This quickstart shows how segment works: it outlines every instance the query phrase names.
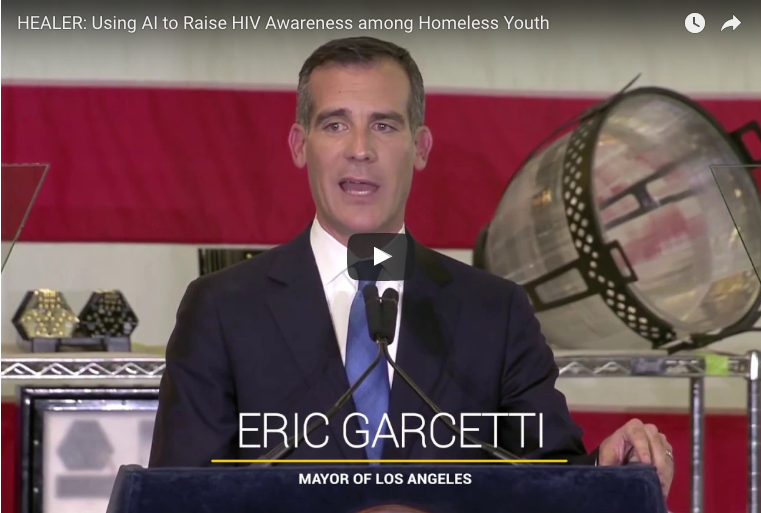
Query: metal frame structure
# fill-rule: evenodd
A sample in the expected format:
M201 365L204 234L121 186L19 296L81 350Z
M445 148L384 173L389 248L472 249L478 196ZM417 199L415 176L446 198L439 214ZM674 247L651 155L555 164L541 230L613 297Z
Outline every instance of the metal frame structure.
M53 507L44 507L45 465L46 413L77 410L91 413L95 412L134 411L149 411L155 414L159 388L137 387L77 387L33 386L22 388L20 395L20 405L21 431L19 453L21 459L20 492L18 501L21 513L41 513ZM95 489L103 484L103 478L84 477L80 475L73 478L80 482L84 479L92 480ZM93 447L98 442L90 439L87 446ZM92 421L93 417L89 415L85 419Z
M699 355L573 356L557 356L556 361L562 378L660 377L665 378L688 378L690 382L690 406L692 451L691 460L691 513L704 513L704 507L704 382L705 378L718 376L744 378L748 381L748 438L749 461L748 476L748 513L761 513L761 396L759 372L761 365L761 351L752 351L743 356L718 357L720 361L719 370L713 369L707 357ZM34 381L99 379L104 380L160 380L165 368L164 358L146 357L120 358L89 358L60 356L54 359L31 355L0 359L1 367L0 377L4 380Z

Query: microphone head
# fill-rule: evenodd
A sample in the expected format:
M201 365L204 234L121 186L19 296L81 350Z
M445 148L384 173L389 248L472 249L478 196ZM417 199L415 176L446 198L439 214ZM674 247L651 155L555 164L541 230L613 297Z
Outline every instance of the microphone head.
M399 293L394 289L389 287L384 291L381 306L381 326L382 336L388 341L388 345L392 344L394 340L396 331L396 324L398 313L398 309Z
M399 295L398 291L390 287L389 286L384 292L382 297L383 301L392 301L398 304L399 296Z
M368 323L368 328L369 334L372 340L377 341L382 335L381 304L377 287L373 284L369 284L363 290L363 295L365 302L366 315Z

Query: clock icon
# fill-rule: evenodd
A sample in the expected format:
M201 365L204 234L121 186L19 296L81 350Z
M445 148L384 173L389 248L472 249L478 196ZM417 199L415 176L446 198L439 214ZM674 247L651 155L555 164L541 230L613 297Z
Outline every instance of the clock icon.
M697 13L692 13L687 16L685 20L685 28L691 33L695 34L701 32L705 27L705 19L701 14Z

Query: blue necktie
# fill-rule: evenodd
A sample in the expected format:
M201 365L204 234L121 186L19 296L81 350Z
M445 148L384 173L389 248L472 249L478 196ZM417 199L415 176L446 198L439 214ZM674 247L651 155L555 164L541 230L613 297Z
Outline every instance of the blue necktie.
M372 460L381 459L384 439L379 439L373 448L373 441L380 425L384 414L388 412L388 407L390 391L388 367L384 360L381 361L353 395L357 413L363 414L368 420L368 425L364 426L364 420L359 416L360 429L367 429L368 435L366 448L367 457ZM364 287L374 282L360 281L358 289L351 306L347 338L346 357L346 371L350 385L354 384L370 365L378 352L378 345L370 338L363 294Z

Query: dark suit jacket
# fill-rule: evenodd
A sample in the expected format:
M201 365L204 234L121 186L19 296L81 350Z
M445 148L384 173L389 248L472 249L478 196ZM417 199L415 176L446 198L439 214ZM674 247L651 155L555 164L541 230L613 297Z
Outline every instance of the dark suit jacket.
M191 282L178 309L176 324L168 344L149 466L208 466L212 459L255 459L283 441L276 434L268 439L266 449L239 448L239 413L282 413L288 420L288 435L293 434L295 413L302 428L307 415L328 410L349 387L307 229L290 243L275 248L255 258ZM543 447L539 448L538 417L525 417L524 444L521 448L521 418L502 419L497 430L499 444L513 453L530 458L562 458L578 464L595 463L596 451L587 455L581 439L582 431L570 417L564 396L554 388L558 369L525 293L518 285L451 259L416 243L415 268L412 278L405 280L397 363L432 400L460 424L460 413L501 412L543 413ZM426 420L425 448L419 434L407 434L403 448L385 440L384 459L483 459L489 456L479 449L462 449L459 438L449 449L436 448L431 442L429 425L433 414L398 375L394 375L388 415L401 445L401 413L418 413ZM350 447L344 440L344 420L355 409L352 400L328 423L309 436L312 444L328 443L318 450L303 444L288 457L300 459L366 459L364 449ZM494 418L467 417L465 427L480 429L469 433L492 443ZM244 444L263 444L262 422L244 421L245 427L259 427L259 432L246 432ZM434 423L436 442L446 446L454 435L439 421ZM355 417L348 420L346 433L355 434L361 427ZM406 428L419 428L419 419L410 418ZM278 428L281 421L274 419L269 427ZM363 439L349 436L358 444Z

